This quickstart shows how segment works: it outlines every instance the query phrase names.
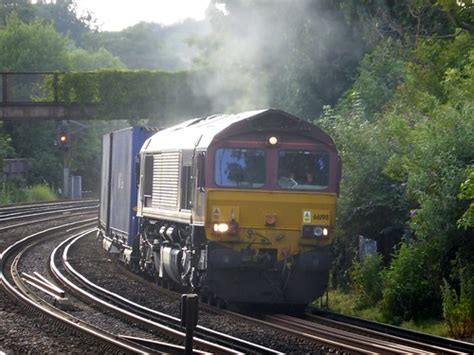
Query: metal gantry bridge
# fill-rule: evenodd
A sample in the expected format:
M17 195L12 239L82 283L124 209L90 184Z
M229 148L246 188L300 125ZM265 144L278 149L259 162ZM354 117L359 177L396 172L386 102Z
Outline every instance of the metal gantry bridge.
M0 120L18 121L23 120L43 120L138 119L148 118L157 119L166 119L199 117L208 114L214 102L219 102L213 96L212 103L205 89L207 80L213 75L206 71L168 72L142 70L134 71L102 70L94 72L0 72Z
M14 121L27 120L69 120L92 119L96 118L97 112L96 104L90 103L66 103L61 101L58 84L61 73L57 72L43 72L39 73L29 72L1 72L0 89L1 93L0 102L0 120L10 120Z

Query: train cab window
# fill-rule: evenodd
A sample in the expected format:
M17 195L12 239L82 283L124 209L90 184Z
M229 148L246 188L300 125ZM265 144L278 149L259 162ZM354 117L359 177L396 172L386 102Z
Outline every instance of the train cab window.
M145 155L144 170L144 186L143 190L144 196L144 206L147 207L151 207L153 188L153 176L154 160L154 156L150 155L146 156Z
M191 210L192 190L192 180L191 171L192 167L190 166L183 166L182 168L181 181L181 194L180 203L181 209L187 210Z
M264 150L260 149L234 148L219 148L215 154L215 168L214 175L216 184L220 186L227 187L250 188L259 188L264 186L266 177L265 156Z
M329 156L327 152L321 151L309 151L301 150L297 151L291 150L283 150L279 152L278 165L278 185L284 189L323 190L327 188L329 183Z

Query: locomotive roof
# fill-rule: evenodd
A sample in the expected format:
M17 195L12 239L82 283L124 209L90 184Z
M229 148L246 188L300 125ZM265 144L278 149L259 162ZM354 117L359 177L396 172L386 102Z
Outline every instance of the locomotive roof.
M146 141L142 148L141 152L151 153L165 151L195 149L206 149L213 141L238 132L246 132L259 130L280 131L296 130L301 132L306 135L316 139L327 145L332 149L335 149L334 143L329 136L316 126L308 122L281 110L269 109L265 109L232 114L213 115L208 117L191 119L172 127L165 129L159 131Z

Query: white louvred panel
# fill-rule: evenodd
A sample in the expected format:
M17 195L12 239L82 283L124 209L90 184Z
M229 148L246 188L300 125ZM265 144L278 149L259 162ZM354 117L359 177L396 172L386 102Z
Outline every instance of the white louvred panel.
M178 206L179 170L180 154L179 152L170 152L154 155L153 182L152 207L156 208L165 209L176 210Z

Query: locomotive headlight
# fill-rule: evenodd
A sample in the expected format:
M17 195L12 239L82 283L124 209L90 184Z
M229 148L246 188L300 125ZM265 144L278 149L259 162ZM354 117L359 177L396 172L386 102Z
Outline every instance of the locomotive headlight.
M268 143L273 146L275 146L278 142L278 138L276 136L272 136L268 138Z
M328 237L329 235L329 227L324 226L310 225L303 225L302 230L302 237L309 238L317 238Z
M321 237L323 234L323 228L319 227L315 227L314 230L314 235L317 237Z
M214 232L219 233L225 233L229 231L229 225L226 223L215 223L213 226L213 228Z

